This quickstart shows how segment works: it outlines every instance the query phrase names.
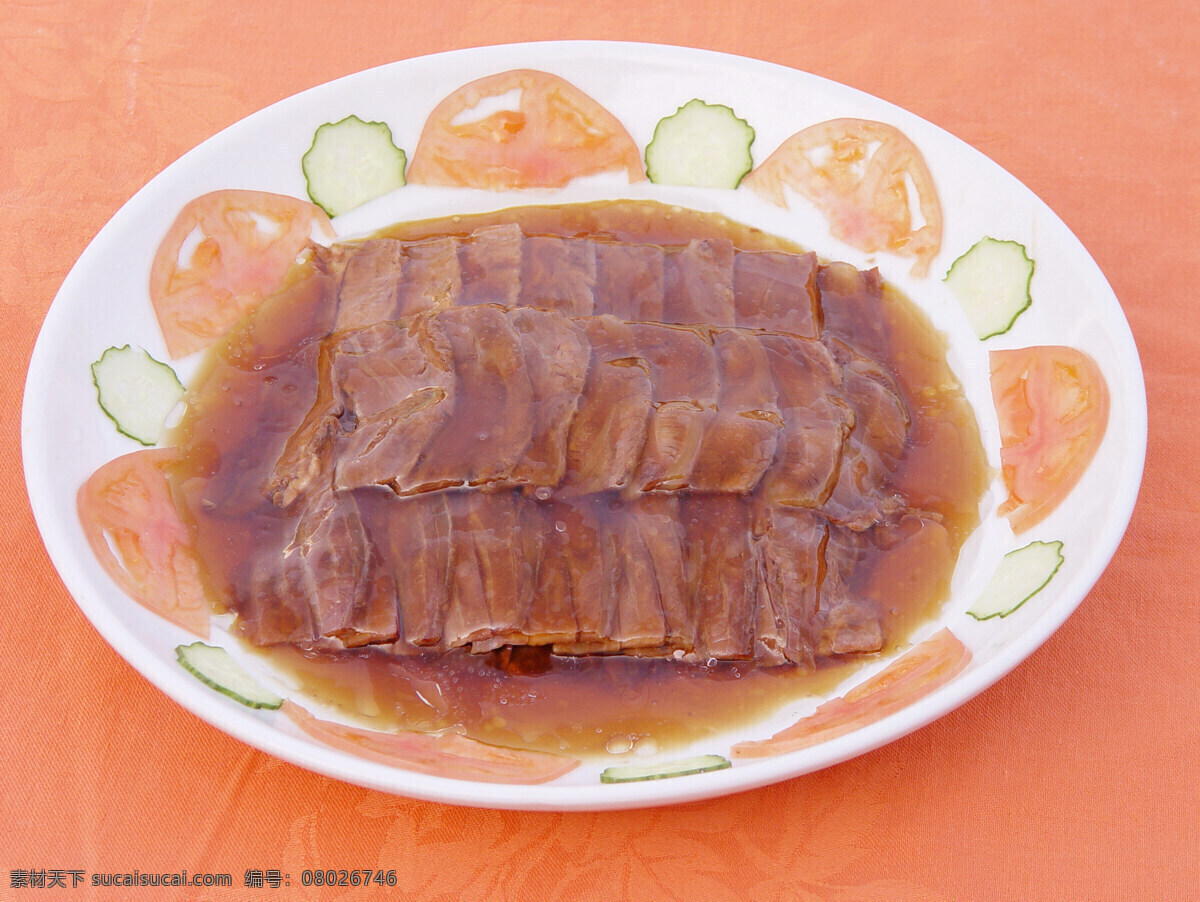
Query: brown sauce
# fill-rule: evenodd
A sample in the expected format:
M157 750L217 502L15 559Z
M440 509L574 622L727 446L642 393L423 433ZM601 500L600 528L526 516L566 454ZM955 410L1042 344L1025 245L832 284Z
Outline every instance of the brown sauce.
M637 743L667 749L754 722L795 699L827 693L862 656L820 657L815 674L793 667L761 667L751 662L681 663L673 659L614 655L554 656L519 648L472 654L464 650L395 656L375 648L333 650L299 642L260 650L303 691L359 723L379 729L457 730L490 743L580 754L627 751ZM330 330L330 278L316 265L297 268L288 288L244 322L209 354L188 398L188 413L174 436L182 457L171 477L181 507L194 524L216 607L245 613L252 599L254 549L282 546L293 516L264 498L261 489L289 437L316 397L316 339ZM933 616L947 597L957 551L976 525L986 469L976 421L946 360L945 343L920 311L877 277L842 264L822 265L818 277L825 317L823 341L843 341L888 368L912 414L908 442L892 481L909 505L937 517L950 539L931 544L921 532L899 535L888 548L869 548L853 576L852 594L871 602L880 617L888 651L904 644L913 629ZM484 225L516 221L527 235L610 238L617 241L680 245L695 237L728 237L739 250L802 250L781 239L715 215L639 202L619 201L564 207L535 207L396 225L379 234L404 239L467 235Z

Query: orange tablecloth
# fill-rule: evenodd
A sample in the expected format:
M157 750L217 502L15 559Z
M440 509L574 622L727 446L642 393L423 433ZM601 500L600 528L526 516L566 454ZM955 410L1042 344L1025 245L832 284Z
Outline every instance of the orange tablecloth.
M1200 899L1200 610L1196 601L1200 554L1193 542L1200 501L1200 344L1200 17L1192 0L1098 0L1071 6L1025 2L695 2L668 9L657 4L569 0L543 5L518 0L261 4L215 0L155 4L120 0L9 0L0 7L0 290L6 352L0 357L0 507L7 530L0 666L0 899L79 898L366 899L367 889L299 889L294 876L306 867L396 869L399 897L415 899ZM72 603L42 547L23 491L18 425L25 370L40 323L68 269L105 221L160 168L226 125L289 94L366 67L436 51L503 42L570 38L642 40L733 52L811 71L883 97L940 125L990 155L1045 199L1088 246L1122 301L1145 362L1152 429L1142 496L1123 546L1081 608L1044 647L993 689L923 731L846 764L762 790L668 809L565 815L474 810L395 798L308 773L233 740L169 701L111 650ZM230 872L231 890L64 890L16 888L13 872L30 870ZM247 869L290 871L293 888L246 889Z

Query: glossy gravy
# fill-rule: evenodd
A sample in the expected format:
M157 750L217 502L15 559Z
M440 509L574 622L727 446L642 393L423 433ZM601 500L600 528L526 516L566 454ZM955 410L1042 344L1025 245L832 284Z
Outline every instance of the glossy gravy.
M796 698L827 693L859 659L820 657L815 674L792 667L760 667L751 662L681 663L672 659L595 655L562 658L519 646L474 655L463 650L394 656L376 648L337 649L287 644L260 650L304 694L373 729L457 730L495 744L581 754L663 750L755 722ZM317 339L328 331L330 280L317 262L295 268L286 291L268 301L208 354L188 399L188 412L174 437L182 455L171 476L178 503L194 527L216 608L240 611L248 602L252 549L280 543L294 517L264 498L261 489L284 443L312 403L316 390ZM887 367L912 415L909 439L890 485L913 507L938 516L951 540L933 547L920 534L903 535L887 551L874 551L854 571L853 593L874 605L881 618L888 652L904 644L914 628L931 617L946 598L958 550L978 522L978 502L988 478L976 420L946 360L946 344L920 311L877 277L837 263L822 265L818 278L825 318L823 340L841 340ZM619 201L561 207L534 207L396 225L379 234L402 239L469 234L484 225L516 221L527 235L610 238L621 241L679 245L694 237L726 237L740 250L802 250L783 240L718 216L642 202Z

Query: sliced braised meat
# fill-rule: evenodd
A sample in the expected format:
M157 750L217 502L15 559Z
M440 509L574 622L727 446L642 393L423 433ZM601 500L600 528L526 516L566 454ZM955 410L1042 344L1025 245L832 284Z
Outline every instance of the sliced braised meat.
M524 644L524 625L531 602L536 564L520 555L518 511L519 497L510 492L486 493L448 493L452 533L450 597L443 639L446 648L469 646L479 653L509 643Z
M690 485L695 492L747 493L754 490L773 461L784 423L778 403L778 394L765 348L754 333L738 330L719 330L712 335L721 382L719 408L709 423L691 476Z
M585 239L572 239L544 236L532 236L524 239L519 305L555 310L573 316L587 316L595 312L594 294L597 282L596 242Z
M845 600L832 607L826 615L820 648L824 655L863 654L877 652L882 649L884 640L882 624L878 612L873 605L862 601Z
M852 585L855 567L876 541L908 548L919 531L897 532L904 505L887 484L908 442L909 411L887 371L841 345L835 332L818 342L822 315L814 257L773 252L736 253L728 240L699 240L674 248L552 237L524 237L516 227L491 227L465 237L410 243L382 239L362 244L343 266L338 328L321 346L315 402L279 457L273 484L277 504L306 500L284 575L255 583L264 600L242 606L241 625L254 642L329 641L434 650L539 645L559 654L681 655L690 660L747 660L812 668L818 655L878 651L883 635L871 587ZM826 268L820 276L835 327L875 286L870 279Z
M568 435L567 470L564 486L574 493L591 493L623 488L630 483L640 459L646 437L652 402L652 388L648 363L639 353L630 326L612 317L603 316L584 319L583 325L592 349L591 362L580 403Z
M575 321L564 316L529 308L516 308L511 315L520 341L534 404L531 441L513 470L511 480L514 484L550 488L558 486L566 473L568 433L581 399L591 358L591 347L586 335Z
M417 317L402 325L383 324L335 337L329 349L332 359L329 378L341 400L340 428L334 482L336 488L384 485L407 489L413 483L413 474L426 448L450 420L457 396L457 382L451 342L440 317Z
M590 653L581 649L606 652L618 650L615 642L605 641L603 631L606 618L604 606L604 586L608 577L604 571L600 523L610 499L607 495L585 495L565 501L553 501L544 506L545 517L552 523L553 532L548 534L546 553L562 560L569 585L570 596L577 633L571 642L562 641L554 643L554 652L560 654Z
M694 629L686 593L683 532L678 519L678 502L672 497L641 496L625 501L614 495L593 495L547 505L547 516L554 520L554 531L546 550L562 560L571 589L577 634L574 640L554 642L554 653L565 655L613 653L664 655L676 649L692 651Z
M697 642L694 603L689 593L686 568L687 538L681 516L681 502L679 496L646 494L627 501L625 513L650 558L658 605L662 613L665 634L658 653L665 654L678 649L688 652L695 648Z
M755 659L780 664L787 662L808 669L815 667L815 654L818 641L814 624L820 601L828 527L822 519L809 511L776 507L762 507L756 512L758 519L756 526L761 557L762 584L756 621Z
M453 530L447 493L432 493L401 499L390 493L364 493L360 506L386 563L397 577L398 590L397 594L401 637L405 644L419 648L441 646L449 602Z
M789 336L764 334L759 338L767 356L777 391L777 402L783 422L773 462L762 479L761 494L766 502L792 507L819 508L828 500L836 486L845 442L854 423L853 412L839 393L840 371L823 344Z
M270 553L260 554L251 565L245 597L238 599L238 629L252 644L262 646L315 641L318 637L310 604L312 595L311 574L304 561L297 556L280 558L276 548Z
M665 284L663 321L671 323L700 324L715 327L731 327L736 325L736 316L733 287L733 267L734 251L732 242L727 239L691 240L688 245L667 255L665 262Z
M518 509L519 544L525 559L534 563L533 588L528 614L523 627L526 642L530 645L563 647L572 645L578 641L580 630L574 604L574 586L576 582L564 548L567 541L568 522L559 513L560 505L524 503ZM580 585L581 591L587 591L586 586Z
M651 389L651 409L639 463L630 487L634 491L677 491L692 486L692 470L701 450L709 423L716 414L720 386L717 361L710 336L706 330L653 324L630 324L639 359L648 363Z
M356 328L396 319L399 311L400 288L404 280L404 243L394 239L374 239L363 242L348 253L338 291L338 308L335 330Z
M842 391L854 413L855 424L844 449L837 485L825 506L825 512L834 522L860 530L873 526L901 510L905 505L902 497L889 487L890 477L905 449L911 420L908 409L890 376L874 362L853 354L843 366Z
M534 417L534 399L529 376L525 366L521 339L505 309L487 304L447 310L435 317L449 339L457 382L453 411L405 482L396 481L395 486L399 493L419 492L459 486L475 486L508 480L531 441Z
M817 284L820 297L825 337L850 342L858 352L874 359L888 356L890 350L884 317L879 315L880 306L883 301L884 283L877 269L861 271L846 262L822 264L818 269Z
M873 450L889 468L895 467L906 446L912 417L893 378L877 362L856 355L843 365L842 392L855 411L856 419L855 435L862 445Z
M493 304L510 307L517 303L521 289L523 235L519 226L512 223L481 228L459 244L459 262L461 267L462 289L456 303L460 305Z
M653 245L594 242L597 275L594 296L596 314L609 314L626 322L659 322L664 321L665 255L663 248Z
M870 653L879 651L883 645L883 632L878 610L862 594L862 588L854 579L856 568L870 553L871 539L868 534L843 528L831 527L825 553L825 572L819 609L815 619L820 628L817 651L821 655Z
M277 459L265 488L265 494L279 507L288 507L302 494L321 482L322 476L328 481L334 465L334 444L340 432L338 420L345 410L340 393L336 391L331 376L332 360L331 347L322 343L317 354L315 399L304 417L287 439ZM221 482L217 478L215 487L220 487Z
M628 498L612 492L541 501L519 491L430 493L403 498L378 488L311 496L283 558L286 566L251 578L254 595L240 604L240 628L256 644L335 641L344 647L393 644L394 653L465 648L477 654L505 646L546 646L559 655L617 654L683 657L691 661L747 661L812 669L816 656L878 651L881 635L877 604L883 589L855 579L858 563L881 546L897 555L905 572L894 577L908 585L921 578L913 556L950 547L946 533L935 521L910 517L876 535L834 527L818 513L761 504L730 494L641 494Z
M666 628L654 567L654 560L633 521L637 515L631 511L629 517L605 518L601 532L601 543L606 581L605 605L607 616L604 626L604 635L623 649L657 649L663 646Z
M694 599L697 653L721 660L745 660L753 658L755 621L760 585L757 557L751 543L752 508L733 495L685 496L681 505L688 546L687 572L690 591Z
M346 648L388 642L397 638L396 580L390 569L382 566L379 553L365 526L353 493L328 491L312 497L298 524L297 539L283 554L298 556L307 572L304 582L309 587L315 630L320 637L340 640Z
M443 309L458 304L463 288L463 276L458 254L459 240L448 237L405 244L404 278L399 286L396 319L403 319L424 311Z
M737 325L747 327L790 333L813 339L820 338L822 320L819 296L817 289L817 261L814 253L797 254L774 251L738 252L734 259L733 286Z

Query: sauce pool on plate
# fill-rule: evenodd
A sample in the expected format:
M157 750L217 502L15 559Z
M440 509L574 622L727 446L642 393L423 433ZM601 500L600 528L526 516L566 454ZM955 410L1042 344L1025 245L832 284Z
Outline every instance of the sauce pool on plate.
M315 698L358 723L380 729L457 730L490 743L580 754L675 747L757 720L800 696L824 694L861 660L896 647L946 599L958 551L974 527L987 474L976 421L946 360L945 343L919 311L880 279L719 216L646 202L623 201L511 210L393 226L368 240L313 250L280 294L268 300L208 353L174 437L181 456L170 472L176 503L193 526L211 594L236 617L234 630Z

